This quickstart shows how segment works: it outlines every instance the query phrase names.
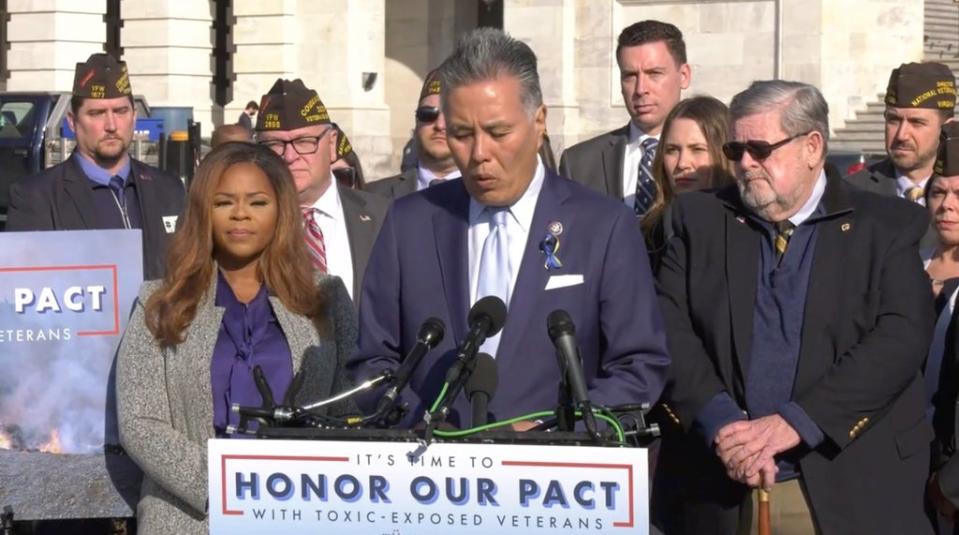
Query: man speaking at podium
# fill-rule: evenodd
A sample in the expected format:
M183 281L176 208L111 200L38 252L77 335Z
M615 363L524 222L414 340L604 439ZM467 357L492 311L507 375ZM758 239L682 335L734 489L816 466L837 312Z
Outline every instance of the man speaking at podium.
M401 425L410 426L421 418L440 392L447 371L469 328L468 315L472 303L493 294L506 303L508 311L502 333L486 340L480 350L495 357L500 385L489 405L490 422L555 408L561 375L554 348L547 333L547 316L557 308L567 311L575 325L589 396L594 403L608 405L657 401L668 364L663 323L656 302L645 246L631 209L546 170L537 155L547 120L533 51L527 45L495 29L482 28L465 35L439 70L442 83L441 103L446 117L449 146L464 179L447 182L395 200L373 249L361 296L359 351L347 365L356 380L364 380L386 368L395 369L414 344L422 321L435 315L447 325L442 342L420 362L401 398L410 408ZM454 403L448 421L463 428L469 426L469 406L462 395Z

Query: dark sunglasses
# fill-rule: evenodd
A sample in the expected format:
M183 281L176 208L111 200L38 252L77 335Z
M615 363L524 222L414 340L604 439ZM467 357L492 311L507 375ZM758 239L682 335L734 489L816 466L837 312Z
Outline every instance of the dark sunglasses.
M810 134L811 130L787 138L775 143L771 144L765 141L755 140L748 140L744 142L734 141L725 143L722 147L724 155L731 161L740 161L746 152L750 154L752 158L758 161L762 161L769 157L775 150L800 137Z
M423 123L433 123L438 119L440 112L439 107L427 106L419 106L415 112L416 121Z

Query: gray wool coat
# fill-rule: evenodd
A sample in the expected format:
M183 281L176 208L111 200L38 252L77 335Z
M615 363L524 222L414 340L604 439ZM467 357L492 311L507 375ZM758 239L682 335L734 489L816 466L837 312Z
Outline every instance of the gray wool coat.
M159 280L144 283L119 349L116 380L120 442L145 473L137 509L138 534L176 534L208 533L207 505L208 489L207 458L207 440L214 438L211 375L211 359L225 309L214 306L216 278L214 276L181 345L162 349L144 324L144 305L149 296L161 286ZM354 308L342 280L333 276L323 276L317 283L327 300L332 339L321 337L310 319L287 310L276 297L270 297L271 305L291 350L294 374L303 370L306 376L296 402L303 405L349 388L343 365L355 346L357 335ZM352 401L329 409L330 414L356 413Z

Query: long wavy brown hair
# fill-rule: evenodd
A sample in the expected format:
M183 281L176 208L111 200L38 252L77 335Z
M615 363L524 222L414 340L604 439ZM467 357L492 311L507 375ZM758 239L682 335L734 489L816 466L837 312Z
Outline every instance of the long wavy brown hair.
M727 140L729 124L729 112L727 106L717 99L709 96L695 96L680 101L666 117L660 137L660 143L665 142L674 121L682 118L694 120L699 126L707 142L711 165L710 188L721 188L734 182L732 165L722 153L722 146ZM644 234L648 239L662 218L665 210L672 201L675 194L672 184L666 172L663 156L664 150L657 150L652 165L652 174L657 186L656 199L643 219L641 225Z
M253 144L231 142L217 147L204 159L197 170L187 193L186 207L166 254L166 274L162 284L148 299L145 306L146 326L162 346L173 346L183 342L185 331L194 319L199 303L208 295L215 268L211 216L214 194L222 175L235 164L253 163L265 173L276 195L277 219L273 237L258 259L258 272L269 290L289 311L312 318L318 327L323 325L324 300L316 288L312 264L304 241L301 216L294 182L284 161L268 148Z

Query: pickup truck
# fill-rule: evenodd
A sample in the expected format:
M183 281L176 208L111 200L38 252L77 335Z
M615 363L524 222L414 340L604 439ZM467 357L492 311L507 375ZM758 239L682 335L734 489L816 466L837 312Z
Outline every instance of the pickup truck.
M0 92L0 230L5 223L9 199L9 185L19 177L37 173L66 159L75 147L75 140L66 120L70 105L71 94L67 92ZM135 96L134 101L138 119L130 152L134 157L151 165L157 165L160 161L160 140L162 136L162 120L150 118L150 108L143 97Z

